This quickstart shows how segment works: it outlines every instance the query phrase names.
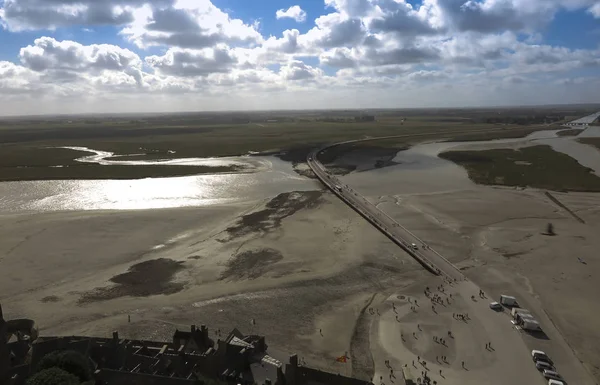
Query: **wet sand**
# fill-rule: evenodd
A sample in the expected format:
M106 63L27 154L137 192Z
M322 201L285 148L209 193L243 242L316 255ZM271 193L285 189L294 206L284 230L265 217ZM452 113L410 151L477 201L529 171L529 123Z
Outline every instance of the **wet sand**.
M406 286L424 274L416 263L328 192L312 191L287 193L265 200L200 208L124 211L100 211L5 215L0 220L5 236L1 239L0 299L8 318L27 316L36 320L43 334L79 334L106 336L115 330L130 338L168 339L175 328L187 328L191 324L207 324L212 331L220 329L224 335L234 326L246 333L265 334L274 356L286 362L288 354L298 353L309 365L333 371L352 370L352 364L341 368L335 359L346 352L357 355L368 349L367 329L356 332L357 321L365 304L374 293ZM354 370L356 375L368 378L372 366Z

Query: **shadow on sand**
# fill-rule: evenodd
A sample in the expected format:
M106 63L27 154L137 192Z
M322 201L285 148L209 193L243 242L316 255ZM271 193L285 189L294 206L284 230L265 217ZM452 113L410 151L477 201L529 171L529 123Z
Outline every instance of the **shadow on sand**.
M540 330L536 331L532 331L524 330L525 333L537 339L544 340L550 340L550 339L546 334L544 331Z

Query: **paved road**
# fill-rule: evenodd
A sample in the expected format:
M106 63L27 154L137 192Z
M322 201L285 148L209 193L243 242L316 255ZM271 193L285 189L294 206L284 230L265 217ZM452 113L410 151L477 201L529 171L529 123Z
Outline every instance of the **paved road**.
M574 125L587 125L591 124L600 118L600 112L595 113L582 118L567 123L565 124L571 126Z
M312 152L307 159L308 164L319 179L337 195L356 211L368 220L394 242L400 246L428 270L435 274L443 276L448 280L457 281L466 279L459 269L415 235L350 187L342 183L337 177L328 173L323 165L318 161L317 156L324 149L319 149Z

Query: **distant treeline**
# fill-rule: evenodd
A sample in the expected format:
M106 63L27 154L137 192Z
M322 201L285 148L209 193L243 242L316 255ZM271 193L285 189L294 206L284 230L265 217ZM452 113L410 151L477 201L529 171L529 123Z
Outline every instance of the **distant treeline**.
M484 120L485 123L496 124L513 124L520 125L543 124L548 124L564 120L566 115L541 115L519 116L507 116L497 115L499 116L489 117Z
M376 121L376 119L374 115L363 115L365 116L345 117L330 117L318 118L314 120L320 122L339 123L362 122L372 122Z

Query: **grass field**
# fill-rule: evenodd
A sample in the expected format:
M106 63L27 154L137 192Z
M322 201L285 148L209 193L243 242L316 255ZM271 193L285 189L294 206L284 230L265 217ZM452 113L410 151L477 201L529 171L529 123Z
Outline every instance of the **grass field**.
M373 112L377 118L375 122L354 121L354 117L364 115L365 111L323 111L183 114L138 116L101 116L12 119L0 120L0 180L130 178L155 176L186 175L207 172L235 171L202 167L172 166L103 166L83 165L73 159L82 155L74 151L48 147L81 146L115 153L117 160L148 160L173 158L234 156L256 152L276 155L285 161L302 162L311 150L322 145L354 139L398 135L412 135L414 139L386 140L363 145L384 147L401 146L424 140L483 140L512 137L522 137L534 131L556 127L543 125L501 125L482 123L489 117L499 114L521 116L547 114L582 114L588 107L572 108L562 107L558 109L508 109L408 110L404 111L384 110Z
M461 142L480 141L500 139L522 138L534 132L542 130L549 130L556 129L556 126L537 125L537 126L518 127L512 126L507 126L507 128L491 132L470 133L457 135L447 140L449 142Z
M542 146L525 147L519 150L503 149L480 151L453 151L441 153L440 157L451 161L466 168L471 180L478 184L529 187L559 191L583 191L596 192L600 191L600 178L591 172L592 170L579 164L576 160L564 154L555 151L549 146Z

